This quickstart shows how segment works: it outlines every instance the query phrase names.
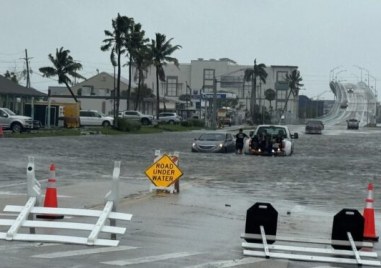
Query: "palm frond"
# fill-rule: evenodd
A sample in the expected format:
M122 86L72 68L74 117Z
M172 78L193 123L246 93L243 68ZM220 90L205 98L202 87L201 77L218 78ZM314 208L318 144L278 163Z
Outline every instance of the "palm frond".
M253 69L246 69L244 75L244 80L248 82L251 81L252 77L253 77L254 71Z
M41 67L40 69L39 67L39 71L43 74L43 77L49 77L47 78L57 75L56 69L52 67Z

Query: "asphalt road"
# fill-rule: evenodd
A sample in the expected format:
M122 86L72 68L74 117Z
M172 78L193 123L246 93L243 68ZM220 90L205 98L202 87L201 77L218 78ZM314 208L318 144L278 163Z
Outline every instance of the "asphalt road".
M354 208L361 212L364 208L368 182L372 181L375 187L374 195L377 233L381 232L381 198L381 157L381 128L353 130L346 130L344 126L326 128L322 135L304 135L304 126L290 126L291 130L299 132L299 139L295 141L295 153L289 157L261 157L231 154L209 154L191 153L190 148L192 141L200 132L168 133L149 135L102 136L96 135L73 137L21 139L0 138L0 205L23 205L26 200L26 168L28 155L35 158L36 176L45 188L51 162L55 164L60 207L102 209L104 198L110 187L114 161L121 161L120 203L119 211L133 214L132 222L120 223L128 228L124 236L119 236L120 246L108 251L102 247L93 247L77 245L24 242L0 240L0 262L7 267L101 267L125 266L130 267L353 267L335 264L302 262L245 257L242 252L240 235L245 229L246 210L257 202L270 202L278 212L278 234L291 237L330 239L333 216L343 208ZM180 194L149 191L151 183L143 173L154 159L154 151L159 149L168 153L179 152L181 168L184 174L180 179ZM376 244L374 251L381 255L381 246ZM6 226L0 226L0 232L6 232ZM9 218L9 214L3 213L1 218ZM236 130L225 128L235 133Z

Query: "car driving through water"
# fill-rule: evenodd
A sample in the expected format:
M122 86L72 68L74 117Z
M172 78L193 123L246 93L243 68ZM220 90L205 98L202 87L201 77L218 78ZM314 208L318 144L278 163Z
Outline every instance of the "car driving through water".
M289 156L293 154L294 148L294 139L298 139L298 133L291 133L288 127L284 125L259 125L255 130L250 132L250 138L245 140L243 151L246 154L252 155L275 156Z
M197 138L193 141L191 151L194 152L199 152L220 153L226 153L235 152L235 142L234 138L232 134L227 132L209 132L202 134Z

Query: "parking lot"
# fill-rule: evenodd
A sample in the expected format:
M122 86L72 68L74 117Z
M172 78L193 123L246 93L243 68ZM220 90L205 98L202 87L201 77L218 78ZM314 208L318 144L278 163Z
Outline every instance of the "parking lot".
M315 263L244 257L242 253L240 234L244 231L246 210L256 202L270 202L278 211L278 234L302 238L330 238L333 216L343 208L354 208L362 212L367 194L367 185L371 180L375 186L374 193L378 234L381 228L380 192L381 186L380 145L379 140L381 129L377 128L371 129L347 130L345 126L326 128L321 135L304 135L304 126L291 126L291 130L300 134L296 141L294 154L289 157L260 157L245 155L191 153L191 143L202 131L191 132L112 136L93 135L76 137L19 139L1 138L1 151L0 198L1 208L8 204L21 205L26 202L26 174L27 156L35 156L36 176L44 188L48 179L50 163L55 163L60 207L100 209L104 203L104 196L110 188L114 161L121 161L120 191L121 197L119 211L133 214L132 222L123 223L128 231L120 238L120 246L113 249L75 245L8 241L0 240L0 260L9 267L108 267L117 266L140 267L347 267L342 265ZM149 192L150 182L143 172L154 160L154 151L159 149L163 152L179 152L180 160L179 165L184 174L180 180L180 193ZM380 255L381 247L376 243L375 250ZM232 133L236 133L236 129L231 128ZM5 227L1 227L2 232L6 231ZM3 217L10 217L3 212Z

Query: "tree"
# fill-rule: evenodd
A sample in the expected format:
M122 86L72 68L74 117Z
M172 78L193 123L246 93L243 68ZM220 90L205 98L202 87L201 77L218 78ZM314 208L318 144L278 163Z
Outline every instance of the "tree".
M144 81L146 76L145 73L146 73L149 66L151 65L152 61L151 54L147 46L143 45L142 46L133 51L133 57L136 70L134 81L138 80L138 86L136 90L135 106L134 109L137 110L140 101L141 92L142 90L144 94Z
M286 111L288 102L291 94L293 94L294 97L298 96L300 88L301 87L304 85L300 83L303 79L302 78L299 71L296 69L292 71L291 74L287 74L285 78L288 84L289 89L290 89L286 99L284 107L282 111L282 115L284 115L285 111Z
M264 83L266 83L267 73L265 69L266 65L262 63L258 64L257 65L256 60L255 58L253 69L250 68L245 70L244 76L244 80L248 82L250 81L252 82L252 86L250 111L252 118L253 124L255 121L255 116L256 96L256 91L257 77Z
M74 59L69 55L70 51L66 50L62 47L60 49L56 49L56 54L54 58L52 54L49 54L49 60L53 63L54 67L43 67L38 69L43 75L43 77L51 77L58 76L58 83L61 84L65 84L65 85L71 94L76 103L78 101L70 86L74 84L71 82L70 76L74 78L87 79L77 72L82 69L82 65L79 63L74 61Z
M137 110L139 105L139 104L143 102L144 98L153 98L154 96L153 92L151 88L148 88L146 84L141 84L139 88L135 88L135 91L132 91L131 94L131 98L135 100L135 110Z
M272 104L271 102L276 99L276 94L275 90L274 90L270 88L268 89L264 92L265 96L265 99L269 101L270 105L269 108L269 112L266 113L267 116L270 123L271 123L272 112L273 110Z
M176 51L182 47L179 45L174 46L170 44L173 38L166 40L166 36L164 34L156 33L156 38L151 42L150 46L150 50L152 58L153 64L156 69L156 93L157 97L156 110L157 118L158 120L159 112L160 99L159 92L159 78L161 81L165 81L165 74L163 66L168 62L172 62L178 67L179 65L178 60L170 56Z
M271 102L272 102L274 99L275 101L276 93L273 89L270 88L268 89L264 92L265 96L265 99L269 101L270 105L271 108L272 106Z
M121 55L126 53L125 44L126 37L130 24L130 20L127 16L122 16L118 13L117 17L112 20L112 24L113 32L106 30L104 32L107 38L103 40L104 45L100 46L102 51L107 51L111 49L110 58L112 65L117 68L117 82L115 106L114 115L114 125L117 126L117 117L119 113L120 93L120 88L121 66Z
M131 92L132 69L133 60L140 55L138 55L140 51L145 45L145 44L150 39L144 38L145 34L145 31L141 29L142 27L140 23L135 23L133 19L129 19L129 27L128 32L126 36L125 45L128 52L129 62L128 60L129 74L129 81L127 93L127 110L129 110L129 103ZM136 103L135 106L136 108Z
M18 81L18 79L15 73L13 72L9 72L8 69L4 75L4 77L8 79L17 84L19 84Z

